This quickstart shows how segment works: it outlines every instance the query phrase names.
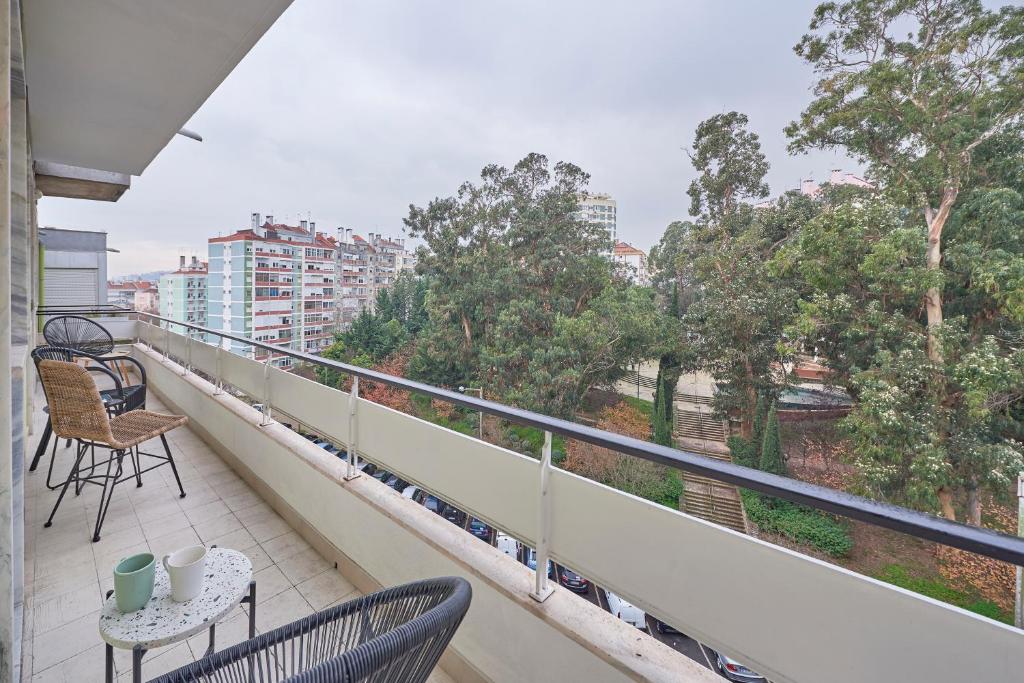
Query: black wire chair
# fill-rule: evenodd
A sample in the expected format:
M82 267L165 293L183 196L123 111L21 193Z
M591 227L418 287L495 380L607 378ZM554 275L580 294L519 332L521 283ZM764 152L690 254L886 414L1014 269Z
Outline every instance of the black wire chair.
M81 350L52 346L39 346L30 353L38 372L39 363L43 360L54 360L73 363L76 357L84 357L96 362L98 365L88 365L87 370L107 375L114 383L114 388L101 390L100 395L111 416L132 410L146 408L146 376L145 369L139 361L128 356L118 358L119 361L127 361L135 366L142 381L138 384L125 386L119 376L108 368L103 362L102 357ZM29 472L35 471L46 450L52 434L52 425L48 416L44 430L30 465ZM47 486L51 491L61 485L51 483L51 478L58 439L55 439L47 479Z
M68 348L101 357L111 353L114 348L114 340L110 334L105 328L94 321L82 316L58 316L48 320L43 327L43 336L50 346Z
M150 683L167 683L248 681L302 683L340 683L397 681L419 683L427 679L461 622L470 605L472 588L463 578L444 577L411 583L383 590L316 613L199 660L155 679Z

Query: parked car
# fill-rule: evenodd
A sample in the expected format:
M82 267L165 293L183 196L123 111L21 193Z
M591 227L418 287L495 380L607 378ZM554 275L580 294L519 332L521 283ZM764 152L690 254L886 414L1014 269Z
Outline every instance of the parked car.
M320 440L320 437L314 434L303 434L303 437L307 439L308 440L315 442Z
M587 579L564 567L562 567L558 575L559 583L564 587L574 592L581 594L585 594L589 592L590 588L590 584Z
M626 622L638 628L643 629L647 629L646 618L646 612L626 601L610 591L605 591L610 613L614 615Z
M444 503L437 497L431 494L427 494L422 497L421 504L430 511L436 514L441 514Z
M442 514L443 517L450 522L461 528L465 528L466 517L466 513L452 505L447 505Z
M519 558L519 552L520 544L513 538L501 532L497 532L496 546L498 550L518 561Z
M409 485L404 489L402 491L402 496L409 499L414 500L417 494L420 490L419 488L413 485Z
M374 478L383 483L386 483L390 478L394 476L389 472L385 470L381 469L377 469L372 475Z
M360 468L363 473L369 476L373 476L379 470L375 464L363 461L360 461Z
M719 671L726 679L740 683L765 683L766 679L759 674L751 670L742 664L720 653L716 653L717 657L716 662Z
M669 635L686 635L674 627L666 623L659 620L655 619L655 625L659 633Z
M526 565L535 572L537 568L537 562L536 551L531 548L527 548L525 552L526 560ZM554 567L552 562L548 559L547 564L547 573L550 579L554 577Z
M483 522L475 518L472 518L469 524L468 531L473 535L487 543L491 543L492 533L491 528Z

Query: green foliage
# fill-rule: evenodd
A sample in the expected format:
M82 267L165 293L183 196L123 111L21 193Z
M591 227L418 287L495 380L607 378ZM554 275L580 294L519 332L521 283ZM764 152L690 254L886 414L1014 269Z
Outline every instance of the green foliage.
M450 385L472 380L483 384L487 396L550 414L570 417L590 387L613 384L621 366L658 354L666 339L671 339L649 288L612 286L611 263L603 254L611 247L604 228L580 219L577 199L585 193L588 175L572 164L556 163L552 169L544 156L532 153L510 169L494 165L483 168L480 184L464 183L455 196L432 201L426 208L412 206L405 222L410 235L425 240L418 269L432 278L427 304L429 320L409 369L419 379Z
M777 534L797 542L806 544L834 557L846 557L854 545L846 524L829 515L785 501L764 496L753 491L742 489L741 493L747 516L761 531Z
M752 429L752 443L759 446L764 442L765 426L765 422L768 415L768 403L763 394L759 394L757 402L756 411L754 415ZM757 460L760 461L760 456Z
M649 420L653 419L654 409L654 405L651 401L633 396L622 396L621 400L625 402L644 416Z
M1014 623L1011 615L994 603L955 589L936 579L913 576L906 567L896 564L892 564L883 568L876 577L880 580L937 600L954 605L997 621L1010 624Z
M765 419L764 433L759 462L759 467L762 471L783 476L787 476L787 471L781 442L779 422L775 403L773 403Z
M663 357L656 382L654 407L650 418L654 443L669 446L673 446L673 422L674 394L678 373L673 371L672 365L666 363L666 357Z
M699 175L690 185L687 193L691 199L690 215L704 215L714 220L734 212L741 200L750 198L757 199L767 196L769 190L764 178L770 167L761 150L758 136L746 129L748 119L746 115L734 111L713 116L698 125L690 158Z
M512 441L521 446L521 452L539 459L541 457L544 441L544 431L538 428L514 424L508 426L506 430L507 437ZM566 451L565 444L565 438L559 435L552 435L552 462L557 464L564 460Z
M758 468L760 464L760 456L758 451L753 442L736 435L733 435L727 438L727 445L730 451L733 461L737 464L751 468Z
M747 116L734 112L709 118L698 126L692 158L699 175L688 191L693 201L691 211L700 213L695 224L672 224L656 254L663 262L666 255L675 255L674 282L698 294L683 304L682 325L687 344L680 360L684 370L709 372L719 385L715 404L719 414L736 413L744 420L744 434L749 435L758 395L776 395L785 379L775 368L791 354L782 334L796 312L796 293L768 265L768 258L780 242L780 231L794 230L808 208L795 200L771 211L758 211L742 200L767 195L764 179L768 166L756 135L746 130Z

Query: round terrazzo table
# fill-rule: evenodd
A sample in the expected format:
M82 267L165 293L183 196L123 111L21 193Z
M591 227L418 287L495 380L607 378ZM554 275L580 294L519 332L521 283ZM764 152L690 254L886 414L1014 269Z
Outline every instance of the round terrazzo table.
M140 683L142 658L148 650L182 641L205 629L209 628L209 644L206 654L212 653L214 649L216 622L224 617L239 603L249 603L249 638L255 637L255 583L252 579L252 566L250 560L239 551L212 547L207 554L202 592L195 598L186 602L174 602L171 597L171 589L168 575L158 557L157 562L153 596L142 610L123 614L117 607L112 590L108 593L99 617L99 632L106 644L106 682L113 681L113 647L133 650L133 682Z

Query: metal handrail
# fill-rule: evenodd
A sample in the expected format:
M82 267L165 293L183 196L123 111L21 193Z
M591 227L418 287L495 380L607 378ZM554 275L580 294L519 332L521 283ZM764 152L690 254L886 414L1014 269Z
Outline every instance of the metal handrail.
M367 380L422 394L479 412L644 459L655 463L742 487L798 504L1024 567L1024 538L967 525L913 510L723 461L521 409L403 378L262 342L221 331L148 313L110 307L95 313L131 314L202 332L264 350L279 357L289 357ZM82 310L44 310L38 312L48 315L89 313Z

